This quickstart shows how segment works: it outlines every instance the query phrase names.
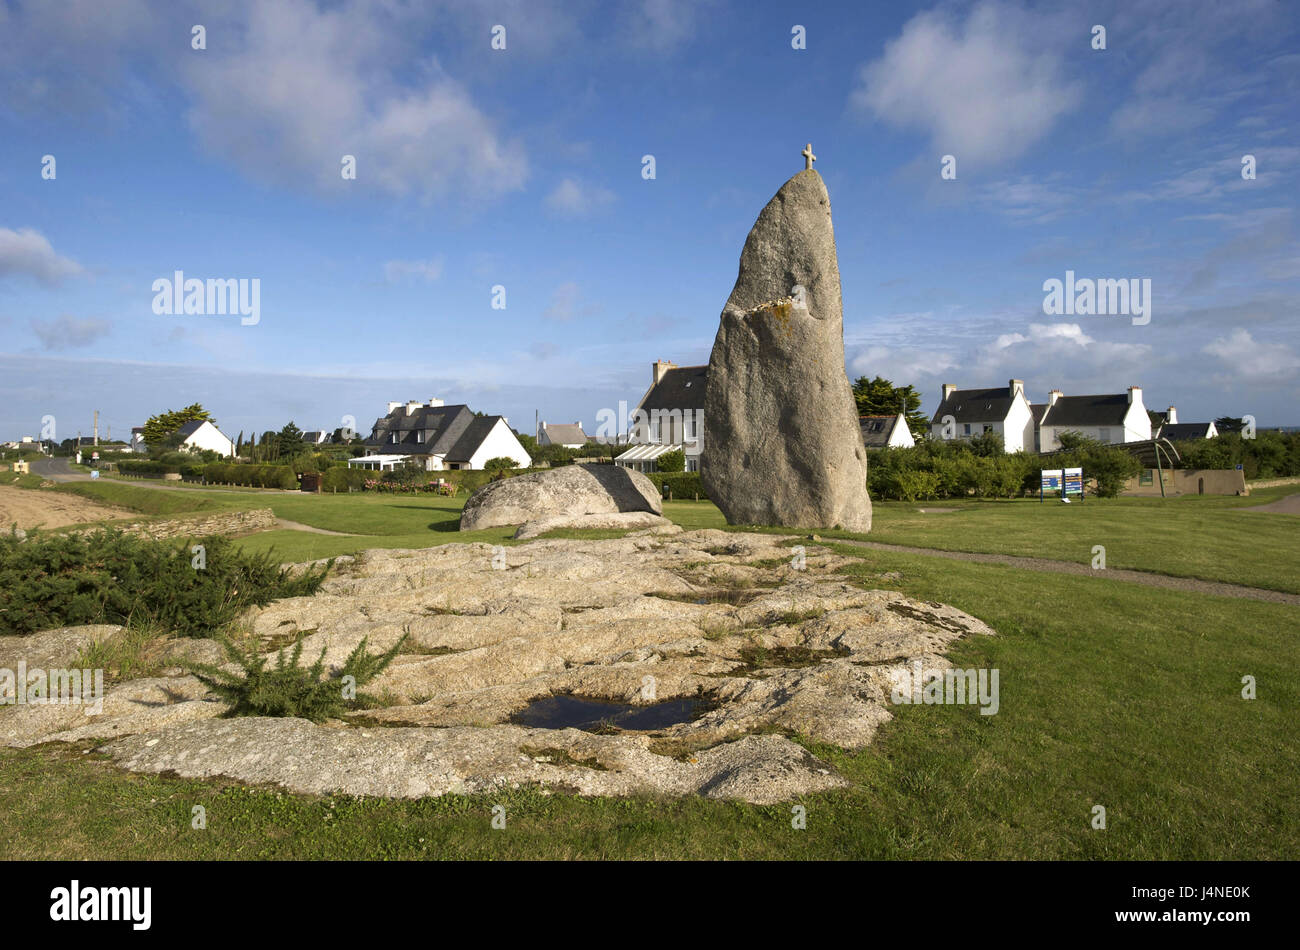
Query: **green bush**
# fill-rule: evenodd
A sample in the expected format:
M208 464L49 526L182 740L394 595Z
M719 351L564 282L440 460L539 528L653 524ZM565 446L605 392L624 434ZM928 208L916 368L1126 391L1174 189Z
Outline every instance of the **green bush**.
M113 528L84 534L34 535L21 542L14 534L0 536L0 634L23 634L70 625L148 621L182 636L208 636L230 622L242 609L284 597L310 595L318 589L329 567L293 577L268 554L254 555L243 552L228 538L219 536L200 539L206 563L201 570L193 566L192 541L166 542L133 536Z
M282 649L278 652L276 664L268 669L267 657L240 649L225 634L217 636L229 660L242 668L242 673L234 673L211 664L183 663L183 667L231 705L226 716L265 716L305 718L317 722L340 718L349 710L377 704L374 698L357 691L346 697L344 677L351 677L350 687L360 687L371 681L390 664L407 638L406 633L385 653L376 655L366 652L367 638L363 638L339 670L326 677L324 667L325 646L312 666L304 668L299 665L305 633L297 638L289 655Z
M671 493L672 499L677 500L693 499L697 494L700 499L707 499L707 495L699 472L653 472L646 475L659 488L661 495L666 495L666 491Z
M140 476L158 476L179 471L179 466L170 465L160 460L141 459L139 460L122 460L117 463L118 471L124 474Z
M655 460L656 470L663 473L680 473L685 471L685 454L683 450L678 449L665 452Z

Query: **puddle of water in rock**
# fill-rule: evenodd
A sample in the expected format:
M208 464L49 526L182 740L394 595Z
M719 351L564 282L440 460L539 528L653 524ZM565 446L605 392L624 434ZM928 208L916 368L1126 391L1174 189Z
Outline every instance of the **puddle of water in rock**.
M539 698L511 717L511 723L536 728L575 728L591 732L603 731L610 729L642 731L659 729L693 720L705 707L702 700L692 697L669 700L650 705L633 705L566 695Z

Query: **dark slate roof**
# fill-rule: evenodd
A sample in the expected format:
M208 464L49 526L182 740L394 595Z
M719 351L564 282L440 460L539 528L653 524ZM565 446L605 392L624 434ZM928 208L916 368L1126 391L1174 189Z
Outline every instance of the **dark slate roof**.
M186 438L191 435L204 425L206 420L192 420L182 425L175 433L182 438Z
M462 431L456 442L446 453L446 461L451 462L465 462L470 460L497 422L504 417L497 415L491 416L474 417Z
M1045 426L1099 426L1122 425L1129 409L1129 401L1127 393L1077 396L1061 396L1048 410L1041 424Z
M390 454L446 455L465 431L475 417L466 405L460 404L451 406L425 407L414 410L408 417L405 406L398 407L387 415L376 420L370 436L363 444L377 451ZM398 437L396 443L391 438L395 433Z
M932 419L932 424L942 425L944 416L951 415L956 423L1001 421L1005 419L1014 400L1010 387L987 389L955 390L939 406Z
M1195 439L1208 438L1210 423L1188 423L1164 424L1159 431L1159 437L1172 440Z
M898 414L892 415L868 415L859 417L860 427L865 448L877 448L886 447L899 422Z
M666 371L661 379L647 394L639 407L647 412L654 410L703 410L708 366L677 367Z
M1030 404L1031 415L1032 419L1036 422L1042 418L1045 411L1048 407L1048 403L1043 403L1041 404Z

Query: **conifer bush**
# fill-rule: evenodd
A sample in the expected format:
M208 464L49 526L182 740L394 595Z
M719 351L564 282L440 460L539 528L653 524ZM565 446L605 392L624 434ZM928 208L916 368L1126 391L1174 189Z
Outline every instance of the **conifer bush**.
M408 637L406 633L387 651L381 654L367 653L367 638L363 638L338 670L326 674L324 665L325 647L311 666L303 667L300 662L305 634L299 635L288 654L283 647L278 653L274 665L269 665L269 658L239 647L224 633L215 638L221 643L229 660L241 668L237 673L211 664L185 663L183 667L229 704L228 717L259 716L304 718L316 722L342 717L347 711L377 705L378 699L356 690L378 676L392 661Z
M216 536L193 540L157 541L110 528L87 533L45 534L36 531L24 541L15 534L0 535L0 634L25 634L58 627L81 624L147 622L180 636L206 637L228 624L247 606L263 606L278 598L310 595L320 587L331 565L295 575L274 561L269 552L254 556L239 549L228 537ZM196 566L195 544L203 546L201 567Z

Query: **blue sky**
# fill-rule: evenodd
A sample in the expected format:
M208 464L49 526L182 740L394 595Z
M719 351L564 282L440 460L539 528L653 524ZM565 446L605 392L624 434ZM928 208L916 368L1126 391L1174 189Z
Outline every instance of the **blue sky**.
M37 434L42 415L55 415L61 439L89 429L94 408L116 436L156 412L201 400L229 434L280 427L335 428L351 415L366 430L388 401L439 396L532 428L533 416L594 427L598 410L641 397L654 359L706 363L747 231L764 203L803 164L799 152L811 140L831 195L843 286L847 371L916 384L933 411L942 381L974 388L1024 378L1032 398L1143 387L1149 408L1177 405L1183 421L1252 413L1262 425L1300 423L1300 250L1294 229L1300 170L1300 9L1276 0L1135 0L1075 4L1002 2L910 4L519 0L494 3L288 0L259 4L0 1L0 438ZM1150 278L1154 305L1147 326L1121 316L1046 316L1042 283L1070 271L1088 278ZM261 280L261 322L244 327L237 316L154 314L152 282L180 270L188 277ZM940 178L944 154L956 156L957 180ZM206 50L191 49L192 25L206 27ZM340 160L355 155L357 179L342 179ZM1106 26L1106 50L1092 49L1093 25ZM506 287L506 310L491 308L493 286ZM490 48L495 24L506 27L506 49ZM791 48L793 26L806 28L806 50ZM43 155L55 156L56 178L41 177ZM656 178L642 178L642 156L654 155ZM1255 156L1256 178L1242 179L1245 154Z

